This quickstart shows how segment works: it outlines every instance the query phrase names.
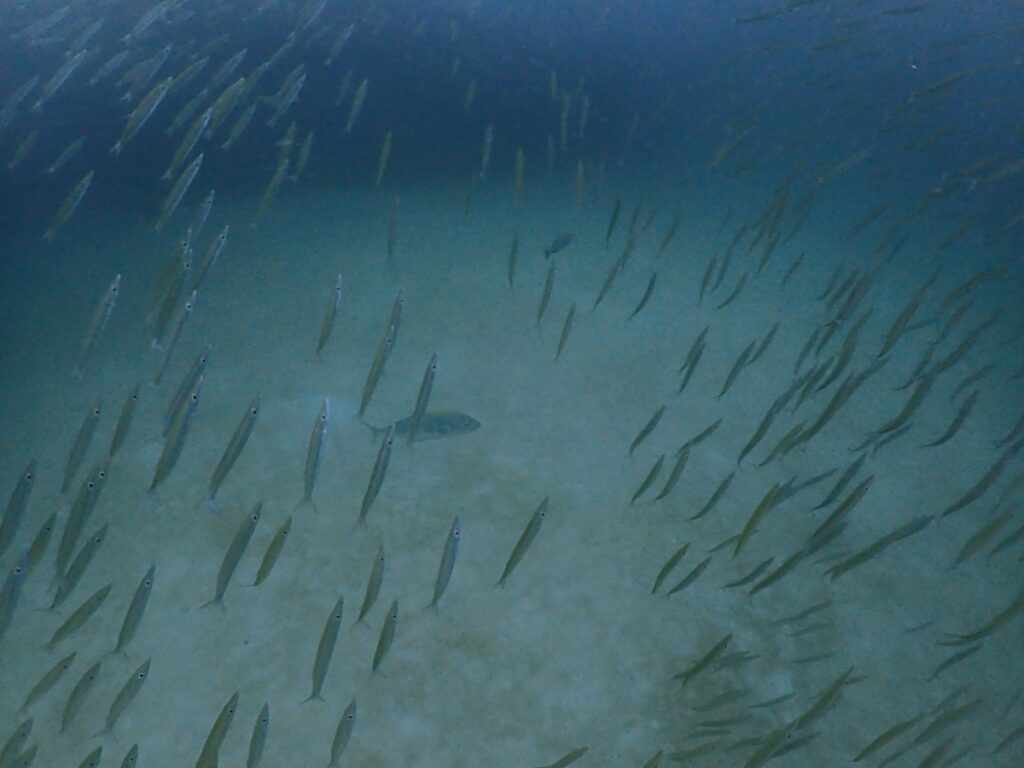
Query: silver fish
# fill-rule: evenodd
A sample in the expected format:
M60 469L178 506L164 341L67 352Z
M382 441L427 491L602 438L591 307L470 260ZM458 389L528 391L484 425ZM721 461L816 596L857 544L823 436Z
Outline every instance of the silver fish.
M8 549L15 536L28 504L35 480L37 465L36 459L32 458L24 469L5 509L3 520L0 524L0 557Z
M61 659L43 674L27 695L21 707L21 711L27 711L37 701L55 686L74 662L78 652L72 652Z
M155 86L139 103L129 117L121 136L110 151L115 155L119 155L130 140L135 137L156 110L168 92L173 78L168 77Z
M372 663L372 671L375 672L383 661L387 654L393 642L398 620L399 613L397 600L394 600L390 607L382 628L375 651Z
M112 588L112 584L107 584L94 593L82 603L54 633L44 647L51 650L78 630L96 613L103 604Z
M223 598L230 581L250 541L261 516L262 502L258 502L244 520L235 535L223 559L218 574L214 598L200 606L205 607L216 604L224 609Z
M336 728L332 742L330 762L326 768L334 768L346 749L354 729L357 716L356 700L354 698L343 713Z
M51 242L60 228L73 214L81 202L89 188L95 171L90 170L72 189L68 194L57 211L50 225L42 237L46 240Z
M62 495L66 493L72 482L93 438L102 410L101 402L97 401L90 409L81 425L68 458L60 491Z
M262 758L270 723L270 717L269 704L265 703L261 709L254 724L253 731L250 740L246 768L257 768Z
M435 583L433 597L429 607L436 608L448 585L454 568L461 536L460 518L457 514L451 527L447 538Z
M274 534L261 562L252 586L258 586L268 578L282 551L285 543L290 533L290 529L293 517L289 516Z
M363 601L358 615L357 622L361 623L372 608L376 601L380 591L384 575L386 558L384 544L381 543L375 556Z
M179 176L162 205L161 211L155 226L156 231L160 231L174 212L198 173L200 167L204 158L204 153L200 153Z
M210 270L216 262L226 243L229 232L229 225L225 225L217 237L211 244L203 261L200 265L197 271L192 285L193 291L198 290L205 279Z
M416 440L419 442L472 433L481 427L481 423L473 417L462 412L450 410L427 411L420 420ZM382 427L370 427L375 434L384 433L393 426L396 437L401 437L408 434L411 428L412 417L407 417L399 420L390 425Z
M140 384L137 383L124 402L115 430L108 453L108 461L119 451L125 440L137 405L140 391Z
M183 306L169 340L162 343L164 354L154 379L154 385L159 385L166 370L186 325L195 307L197 293L194 289Z
M76 718L88 694L93 687L99 674L102 663L98 661L84 673L73 688L65 705L62 716L60 732L64 733Z
M365 526L368 513L383 484L390 459L394 438L394 426L389 428L381 443L366 491L363 498L358 521L361 525Z
M191 422L199 402L204 377L200 375L187 399L183 404L168 432L163 451L157 465L149 490L153 491L168 477L182 452Z
M260 395L257 395L248 407L224 451L215 469L209 485L205 501L210 505L214 505L217 492L244 448L252 432L259 414L261 403Z
M240 693L236 690L222 708L211 728L194 768L217 768L219 752L235 714Z
M316 506L312 499L312 495L315 485L318 471L322 457L326 433L329 421L329 399L325 398L313 427L308 444L304 478L304 494L302 499L296 507L296 511L301 507L308 507L314 512L318 511Z
M509 577L525 555L539 531L546 515L549 502L549 498L545 497L531 517L515 546L507 562L497 585L500 587L504 587Z
M123 652L134 637L140 624L148 603L151 594L155 576L155 565L150 567L138 585L127 610L120 630L114 652Z
M302 703L308 702L313 699L323 701L321 691L329 667L343 619L344 599L343 594L338 599L326 621L322 632L315 659L312 675L312 692Z
M59 584L57 591L50 606L51 610L62 604L72 592L104 541L109 526L105 523L87 542L81 549L76 557L70 564Z
M21 558L10 571L0 591L0 641L11 625L28 570L27 555Z
M138 695L149 674L151 659L146 659L132 674L120 690L110 706L107 715L104 728L97 736L111 734L117 721Z
M340 303L342 292L342 276L338 274L332 295L327 305L323 320L315 354L318 358L321 353L332 333L336 316Z
M175 422L183 407L188 401L191 393L195 388L199 378L203 375L212 347L208 346L199 354L180 384L173 397L164 418L164 425L163 433L164 437Z
M104 460L95 466L83 483L69 512L58 548L56 559L55 579L59 581L63 576L67 565L85 525L97 505L108 475L108 461Z
M198 142L201 137L208 127L212 117L212 108L208 108L205 112L195 119L176 150L169 166L160 179L170 181L179 170Z
M404 300L404 291L399 289L393 304L388 323L365 382L359 410L357 416L362 418L378 383L395 342L400 324Z
M406 442L410 444L415 440L428 404L437 367L437 355L435 351L430 359L424 373L414 410L412 414Z

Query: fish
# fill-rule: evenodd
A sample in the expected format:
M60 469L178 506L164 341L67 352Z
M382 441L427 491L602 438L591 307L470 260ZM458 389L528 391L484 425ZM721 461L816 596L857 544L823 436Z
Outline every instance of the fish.
M693 520L699 519L710 513L728 490L737 472L733 471L722 480L712 495L702 508L690 518Z
M57 232L72 215L80 204L91 184L95 172L91 170L78 181L65 198L43 236L43 240L52 241L55 237Z
M519 232L514 232L507 261L507 278L508 286L511 291L514 287L514 282L519 243Z
M548 510L549 498L545 496L532 515L527 525L520 536L507 561L497 586L503 588L514 570L522 560L539 532Z
M0 591L0 639L1 641L12 623L14 614L16 610L28 571L27 554L21 557L10 570Z
M375 673L385 658L393 643L394 637L396 631L399 614L398 602L396 599L391 605L385 618L374 654L372 664L371 671Z
M330 409L329 399L325 398L313 426L308 445L305 465L304 482L304 496L295 507L295 512L304 507L316 513L318 509L312 498L319 468L322 458L329 419Z
M631 505L646 492L654 482L660 473L665 461L666 456L663 452L659 457L632 496L630 502ZM667 495L667 491L663 491L663 495ZM667 490L672 490L667 486Z
M328 302L321 325L320 333L316 349L315 355L319 357L327 343L332 333L342 294L342 275L338 274L332 294Z
M551 299L556 272L556 263L553 259L550 263L546 276L541 299L538 309L537 318L537 325L539 326L545 314Z
M627 319L630 320L638 314L646 305L649 301L654 291L657 279L657 273L656 271L652 273L644 293L639 303Z
M111 734L117 721L138 695L149 674L151 659L147 658L132 674L119 691L109 708L104 727L96 736Z
M426 411L420 421L416 437L416 442L421 442L468 434L472 433L481 428L481 422L469 415L459 411L451 410ZM367 425L374 435L384 434L393 427L396 439L408 435L411 428L412 420L411 416L381 427Z
M448 534L445 544L435 583L432 599L428 607L437 609L439 601L447 589L454 568L461 536L461 528L459 515L456 515Z
M96 401L86 415L80 427L68 458L60 490L61 495L66 494L91 443L102 412L102 402Z
M69 78L91 52L89 49L82 49L68 59L46 83L39 98L31 108L31 112L39 112L44 105Z
M367 94L368 88L368 79L363 79L355 91L351 105L345 130L346 134L351 134L361 112L363 103Z
M225 225L215 239L211 242L206 254L195 275L191 287L193 292L197 291L204 281L210 270L216 262L226 243L229 232L229 225ZM204 221L200 220L197 223L200 227ZM194 229L194 233L198 234L198 229Z
M94 467L82 485L68 514L58 549L55 565L55 581L59 581L64 575L68 563L83 529L95 508L108 476L108 464L105 459Z
M101 669L102 663L98 661L89 668L75 684L65 704L62 715L60 733L66 732L76 718L86 698L94 685Z
M260 711L254 724L253 731L250 740L248 753L247 757L246 768L257 768L262 758L270 723L270 717L269 704L265 702Z
M109 583L95 592L78 607L54 633L44 647L50 651L61 642L69 637L81 628L99 609L105 601L113 585Z
M25 512L35 483L37 471L37 460L33 457L25 467L8 501L0 527L0 558L13 542Z
M154 472L154 476L149 488L151 493L169 476L182 452L191 422L197 409L204 377L200 375L168 431L163 451Z
M554 762L539 768L565 768L569 765L581 759L588 750L588 746L583 746L568 753Z
M483 142L480 171L479 172L479 178L481 181L485 180L490 161L494 134L494 128L493 124L488 124L485 128Z
M317 650L312 673L312 692L302 703L312 700L323 701L321 692L334 651L343 618L344 606L344 596L340 595L325 623Z
M130 140L135 137L156 110L169 91L172 81L172 77L167 77L153 88L139 103L131 113L120 137L110 151L115 155L119 155ZM170 173L166 177L170 179Z
M42 675L26 696L19 711L23 712L27 711L59 682L74 662L77 656L77 652L72 652L58 661Z
M69 143L46 169L47 175L53 175L69 161L78 154L84 145L86 140L83 135Z
M260 564L254 581L251 586L258 586L268 578L282 551L289 534L292 523L292 518L290 515L275 532Z
M189 369L172 398L164 418L164 427L162 433L165 437L177 419L183 408L190 400L190 396L200 378L204 373L212 347L209 345L201 351Z
M389 320L366 379L357 416L362 418L378 383L397 337L404 305L404 291L400 288L393 303Z
M552 242L544 251L545 259L549 259L553 255L568 248L572 244L574 237L572 233L564 233L557 236Z
M211 507L216 504L215 497L220 487L242 452L254 428L261 406L261 397L258 393L244 413L221 457L215 469L209 484L205 500Z
M87 542L81 549L75 559L71 562L59 583L57 591L49 608L54 609L63 603L72 592L105 539L109 524L104 524Z
M745 525L735 543L733 554L734 558L738 555L754 532L766 513L775 505L775 496L779 493L780 485L777 481L768 490L755 508Z
M255 101L248 106L236 120L231 129L226 140L221 145L221 149L225 151L229 150L238 140L251 122L260 103Z
M971 412L979 394L975 389L961 405L957 413L947 429L939 436L933 440L920 446L922 447L935 447L943 444L955 436Z
M162 181L169 182L180 169L208 127L212 118L212 106L195 119L176 150L169 166L161 177Z
M369 511L383 484L389 464L394 438L394 426L388 429L381 443L361 505L358 521L360 525L365 527Z
M201 152L179 175L163 203L155 227L157 231L162 230L167 221L176 209L198 173L204 159L204 153Z
M101 746L96 748L87 755L78 766L78 768L98 768L102 757L103 747Z
M108 462L115 456L122 446L126 438L138 402L140 391L140 384L136 383L123 404L107 455Z
M424 373L414 409L412 415L406 440L407 444L412 444L416 437L421 423L427 408L437 368L437 356L436 352L432 354Z
M666 407L663 403L654 413L641 429L632 442L626 455L631 456L635 450L655 429L663 416Z
M696 565L684 578L670 589L667 594L671 595L683 590L689 586L698 579L706 569L712 560L711 555Z
M155 565L151 565L138 584L130 602L121 626L113 653L123 653L134 637L142 619L149 601L155 577Z
M365 617L372 608L376 601L383 581L385 565L385 551L384 544L381 543L375 556L363 601L357 619L357 623L362 623Z
M41 525L33 539L27 551L27 566L29 571L33 571L44 555L56 524L57 510L54 510Z
M218 573L215 593L212 599L200 606L202 608L215 604L224 609L223 597L234 573L250 541L260 519L262 510L262 501L259 501L247 515L238 529L223 559Z
M330 759L327 768L335 768L347 747L354 729L357 716L357 708L356 701L354 698L341 715L332 740Z
M686 542L667 560L657 575L651 590L651 594L655 594L672 571L684 557L689 547L689 542Z
M559 358L567 342L573 327L576 314L576 303L574 302L567 313L559 339L555 356L555 361Z
M169 365L185 327L194 310L198 291L193 290L182 308L169 339L161 342L164 352L161 362L154 377L154 385L159 385Z
M218 764L219 751L227 734L237 709L239 697L239 692L235 691L221 709L208 734L194 768L217 768Z
M912 729L924 718L923 714L899 722L884 731L860 751L857 755L852 758L852 762L860 762L866 759L876 752L884 746Z

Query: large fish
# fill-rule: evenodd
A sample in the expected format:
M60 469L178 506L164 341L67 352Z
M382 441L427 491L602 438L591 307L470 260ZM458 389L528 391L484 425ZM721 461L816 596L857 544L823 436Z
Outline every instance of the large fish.
M471 433L479 429L482 425L478 420L469 415L459 411L449 410L438 410L425 412L420 420L414 440L418 442ZM413 416L397 420L392 424L380 428L368 425L375 435L383 433L394 426L394 435L398 437L407 436L412 428Z

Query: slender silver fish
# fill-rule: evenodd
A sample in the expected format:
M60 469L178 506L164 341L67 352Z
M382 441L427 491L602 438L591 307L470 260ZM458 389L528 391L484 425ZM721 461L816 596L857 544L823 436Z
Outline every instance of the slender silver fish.
M183 306L170 338L162 344L164 350L164 354L154 379L154 385L159 385L168 366L185 327L195 307L197 293L194 289Z
M83 529L96 506L108 475L109 461L105 459L96 465L83 483L68 514L57 553L55 580L59 581L62 577Z
M212 506L216 505L215 498L218 490L242 452L252 432L259 414L261 403L261 398L258 394L248 407L224 451L211 479L205 501Z
M383 661L387 654L393 642L398 620L399 613L397 600L394 600L390 607L382 628L375 651L372 663L372 671L375 672Z
M204 158L204 153L200 153L179 176L164 202L159 216L155 226L156 231L160 231L178 206L197 174Z
M59 585L50 607L52 609L61 605L73 591L105 539L109 524L104 524L83 546L68 567Z
M254 724L253 731L250 740L246 768L257 768L262 758L270 723L270 718L269 703L264 703L260 711Z
M340 303L342 292L342 275L338 274L332 295L327 305L322 323L315 355L319 357L322 351L329 339L332 333L336 316Z
M461 536L460 517L456 515L447 537L435 583L433 597L429 607L436 608L448 585L454 568Z
M214 597L199 607L205 607L215 604L224 609L223 598L230 581L252 537L261 516L262 501L256 504L243 521L236 533L222 561L218 574Z
M0 641L11 625L28 570L27 555L23 555L8 574L3 586L0 590Z
M395 428L392 424L381 443L368 485L362 502L358 521L360 525L365 526L368 513L383 484L389 463L394 439Z
M5 509L3 520L0 524L0 558L13 541L27 506L35 482L37 465L36 459L32 458L23 471Z
M157 465L149 490L154 491L169 475L181 454L192 419L196 411L199 402L203 380L203 376L199 376L187 400L183 403L180 411L168 431L163 451Z
M418 433L423 417L426 412L437 368L437 355L435 351L430 359L424 373L414 410L412 415L406 442L412 444Z
M167 94L173 78L168 77L155 86L139 103L129 117L121 136L110 151L118 156L130 140L134 138L155 111Z
M525 555L539 531L546 515L549 502L549 498L545 497L533 514L515 546L507 562L497 585L503 587L514 570L521 561Z
M400 288L393 304L387 327L367 376L362 395L358 416L361 420L363 416L381 376L396 339L404 304L404 290Z
M295 512L302 508L308 508L315 513L318 509L312 499L312 494L315 486L318 470L322 457L326 433L329 421L329 399L325 398L319 412L311 433L307 451L304 480L304 494L302 500L295 506Z
M81 202L90 186L95 171L90 170L71 190L57 211L49 227L44 234L44 240L52 241L60 227L70 218Z
M374 559L363 602L361 606L357 620L357 623L362 623L365 617L373 607L378 597L384 576L386 555L385 554L385 548L382 541L374 558Z
M22 712L27 711L37 701L55 686L74 662L78 652L72 652L58 661L46 672L40 678L27 695L21 707Z
M289 516L275 532L260 564L254 582L251 586L258 586L268 578L282 551L285 543L289 535L293 517Z
M335 768L342 755L347 747L354 729L357 716L357 708L356 701L354 698L343 713L336 728L332 743L330 761L327 768Z
M338 599L326 621L322 632L315 659L312 675L312 692L302 703L315 699L323 702L321 691L332 657L343 618L344 596L340 595Z
M60 491L62 495L66 493L70 486L92 441L102 410L101 401L96 401L83 420L68 458Z
M140 392L140 384L136 383L133 389L129 394L124 403L113 435L108 453L108 460L112 458L121 448L127 435L137 405Z
M88 694L94 686L99 674L102 664L98 661L84 673L73 688L65 705L62 716L60 732L64 733L76 718Z
M96 613L106 600L113 585L107 584L88 597L65 621L54 633L52 637L44 646L47 650L51 650L61 642L75 633Z
M104 727L96 736L108 735L112 732L117 721L138 695L149 674L151 659L146 659L132 674L119 691L109 708Z
M222 708L211 728L196 763L194 768L217 768L218 764L219 751L227 734L237 709L239 692L235 691Z
M151 594L155 576L155 565L150 567L138 585L127 610L119 634L113 653L123 652L134 637L140 624L148 603Z

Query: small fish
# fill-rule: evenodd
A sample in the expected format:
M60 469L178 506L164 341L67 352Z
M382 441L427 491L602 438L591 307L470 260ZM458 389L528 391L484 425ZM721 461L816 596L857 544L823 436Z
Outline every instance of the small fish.
M364 387L357 416L362 418L379 381L396 340L404 304L404 291L400 288L393 303L389 320L368 374Z
M389 609L383 625L381 631L375 651L372 663L372 672L376 672L386 656L393 642L399 616L398 601L394 600Z
M120 450L126 438L138 402L140 390L140 384L137 383L129 394L124 403L113 435L108 453L108 460L113 458L116 453Z
M545 280L541 300L538 308L537 319L537 325L539 326L545 314L551 299L556 272L556 263L553 259L549 266Z
M343 618L344 606L344 596L340 595L325 623L318 647L312 672L312 692L302 703L315 699L323 702L321 692L334 651Z
M180 174L165 199L155 226L156 231L162 230L167 221L175 211L198 173L204 158L202 151Z
M447 410L427 411L421 419L417 435L416 442L420 442L454 436L468 434L480 429L481 423L472 416L458 411ZM386 433L393 426L395 437L401 437L407 435L411 427L412 417L406 417L383 427L375 427L367 425L375 435Z
M101 668L101 662L97 662L85 672L73 688L65 705L62 716L60 732L64 733L75 720L85 699L95 683Z
M203 604L201 608L215 604L224 609L223 598L230 581L244 553L260 519L262 508L262 501L259 501L247 515L238 529L222 561L218 574L214 597L209 601Z
M545 497L534 512L518 540L505 566L497 585L503 588L514 570L524 557L539 532L547 513L549 498Z
M40 561L45 553L53 531L56 525L57 510L54 510L43 522L34 537L28 549L27 556L27 567L29 571L33 571Z
M20 710L24 712L31 708L33 704L41 698L55 686L71 666L77 656L77 652L72 652L58 661L42 675L26 696Z
M0 765L7 767L16 766L16 760L21 752L31 734L34 724L34 718L30 717L17 726L0 751Z
M555 361L559 358L567 342L573 327L576 314L576 303L574 302L570 307L565 319L558 343L555 356Z
M49 609L54 609L62 604L72 592L105 539L109 524L104 524L86 543L64 573Z
M61 642L69 637L81 628L99 609L103 604L112 588L113 584L107 584L84 601L65 621L54 633L50 640L43 646L50 651Z
M390 459L394 438L395 429L393 424L388 430L380 446L367 488L362 502L358 521L360 525L365 526L369 511L383 484Z
M545 259L547 259L554 254L559 252L569 247L573 241L574 237L572 233L563 233L556 237L548 248L544 249Z
M27 554L22 556L9 572L0 591L0 641L9 628L12 621L28 571Z
M179 386L171 400L164 418L164 426L162 434L166 436L171 427L175 423L185 404L189 402L190 395L195 388L198 381L204 373L212 347L208 345L197 357L182 380Z
M120 768L136 768L138 760L139 749L137 744L134 744L125 755L120 765Z
M262 758L270 723L270 717L269 704L265 703L261 709L254 724L253 731L250 740L246 768L257 768Z
M235 691L222 708L212 726L195 765L195 768L217 768L219 752L237 709L239 692Z
M323 452L330 411L329 399L325 398L313 426L308 445L305 467L304 482L304 494L302 500L295 506L296 512L301 508L308 508L314 513L318 511L316 504L312 501L312 497Z
M658 573L652 587L651 594L655 594L672 571L684 557L689 547L689 541L678 549L665 563L662 568Z
M149 489L152 492L169 476L182 452L192 419L198 407L203 381L203 375L199 377L170 428L167 435L162 453L154 472L154 476Z
M327 305L322 323L315 354L318 358L326 345L332 333L342 294L342 275L338 274L332 295Z
M150 597L155 576L155 565L150 567L141 580L134 593L124 618L113 653L123 652L134 637L140 624Z
M584 746L576 749L568 753L554 762L539 768L565 768L569 765L581 759L588 750L588 747Z
M428 404L437 368L437 355L435 351L432 355L424 372L411 420L406 440L407 444L412 444L416 437Z
M79 765L78 768L99 768L102 756L103 748L102 746L96 748L85 757Z
M244 448L254 428L261 406L261 398L258 394L248 407L232 436L220 459L209 484L205 500L211 507L216 505L215 497L220 487Z
M78 380L82 378L83 367L94 348L108 321L120 292L121 280L121 275L117 274L98 304L95 310L81 344L79 356L72 374L73 378Z
M666 456L663 452L659 457L643 480L640 485L631 497L630 504L634 503L647 491L657 478L664 464ZM670 489L667 485L665 489L659 497L664 497ZM684 451L680 455L685 456L689 453Z
M258 569L253 586L258 586L268 578L282 551L286 540L289 535L293 517L289 516L278 529L273 536Z
M354 729L357 716L356 700L354 698L343 713L336 728L332 742L330 761L327 768L335 768L342 755L347 747Z
M441 598L446 590L454 568L461 536L460 517L456 515L447 537L434 588L433 597L428 607L436 609Z
M507 263L507 276L508 286L510 290L514 288L514 282L516 265L517 261L519 242L519 234L517 230L513 235L512 243L510 247Z
M60 491L62 495L67 493L94 436L102 411L101 403L97 401L90 409L80 427L67 461Z
M627 319L630 320L638 314L648 303L654 291L657 279L657 272L653 272L650 278L644 293L639 303Z
M713 557L709 556L696 565L684 578L669 590L667 594L671 595L683 590L689 586L699 578L711 562Z
M362 623L365 617L373 607L379 594L384 575L385 567L385 551L384 544L381 543L375 556L372 566L364 597L356 623Z
M635 450L654 430L657 426L665 412L666 407L663 403L654 413L641 429L634 439L629 448L627 455L631 457Z
M29 500L36 479L37 463L34 457L29 462L21 474L18 481L5 509L3 520L0 524L0 557L7 550L13 541L28 505Z
M123 686L111 704L107 715L104 729L95 735L106 735L112 733L117 721L138 695L149 674L151 659L146 659L132 674Z

